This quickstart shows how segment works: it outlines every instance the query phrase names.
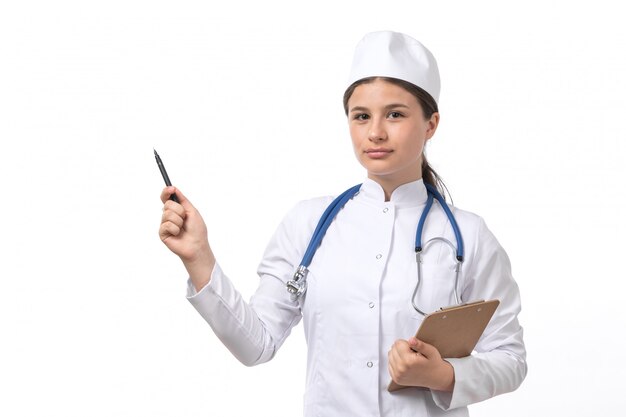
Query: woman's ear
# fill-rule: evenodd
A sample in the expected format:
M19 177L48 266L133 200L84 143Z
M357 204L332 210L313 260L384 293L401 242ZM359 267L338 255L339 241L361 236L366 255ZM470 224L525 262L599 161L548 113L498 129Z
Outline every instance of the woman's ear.
M429 120L427 121L426 140L429 140L435 133L439 124L440 116L438 112L434 112L431 116Z

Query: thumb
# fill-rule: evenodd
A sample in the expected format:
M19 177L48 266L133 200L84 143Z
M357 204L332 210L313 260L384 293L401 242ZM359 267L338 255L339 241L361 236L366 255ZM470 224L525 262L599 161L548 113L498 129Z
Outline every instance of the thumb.
M177 188L173 186L172 187L168 187L168 189L172 189L170 194L174 194L178 198L179 202L185 209L189 209L193 208L193 206L189 199Z
M408 339L408 343L411 349L416 350L420 341L416 338L414 337L412 337Z
M415 340L415 345L410 346L416 351L428 358L435 358L440 357L439 351L432 345L424 342L415 338L411 338Z
M187 210L188 210L194 207L191 203L179 189L173 186L168 186L163 189L160 197L162 202L164 203L169 200L172 195L175 195L177 198L179 203Z

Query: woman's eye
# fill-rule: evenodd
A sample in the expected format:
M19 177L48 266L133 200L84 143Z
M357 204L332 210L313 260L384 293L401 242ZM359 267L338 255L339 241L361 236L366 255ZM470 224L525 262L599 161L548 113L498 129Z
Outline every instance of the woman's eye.
M354 116L354 120L358 120L361 121L369 119L369 115L365 114L358 114Z
M388 117L393 119L396 118L402 117L402 114L398 112L390 112L388 116Z

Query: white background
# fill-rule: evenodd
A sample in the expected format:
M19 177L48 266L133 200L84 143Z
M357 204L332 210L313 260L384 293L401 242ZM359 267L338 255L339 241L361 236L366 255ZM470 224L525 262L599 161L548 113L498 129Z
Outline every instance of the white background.
M196 1L4 1L0 7L0 410L0 416L289 416L301 415L306 346L300 326L271 363L248 369L233 359L185 299L185 272L180 261L159 242L157 231L162 209L158 196L163 185L152 154L153 145L160 153L173 180L203 213L218 260L247 299L257 286L256 267L269 237L286 211L301 199L337 193L362 180L365 174L353 157L341 102L354 45L368 31L389 29L406 32L421 40L437 57L442 77L441 126L428 150L430 160L444 178L457 206L481 214L509 253L522 294L529 374L520 390L471 407L473 416L616 415L626 406L623 385L626 317L623 311L625 196L621 178L625 154L626 32L615 2L504 1L332 1L218 2Z

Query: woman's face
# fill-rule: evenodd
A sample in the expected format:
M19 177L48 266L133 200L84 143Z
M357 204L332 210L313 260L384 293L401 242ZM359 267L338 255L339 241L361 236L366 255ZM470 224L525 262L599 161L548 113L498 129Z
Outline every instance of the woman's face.
M425 120L422 108L416 97L401 87L383 80L378 79L372 82L359 85L354 91L348 102L348 116L350 132L355 153L358 160L368 172L368 177L382 184L401 185L421 178L422 153L425 143L434 135L439 119L439 113L434 113L429 120Z

